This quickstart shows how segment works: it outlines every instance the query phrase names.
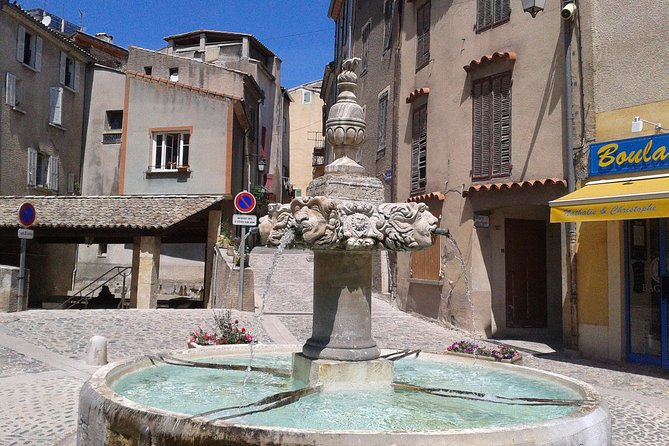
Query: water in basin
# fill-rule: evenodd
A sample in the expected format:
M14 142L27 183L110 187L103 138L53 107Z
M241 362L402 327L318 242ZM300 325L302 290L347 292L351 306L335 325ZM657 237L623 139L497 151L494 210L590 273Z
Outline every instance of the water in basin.
M426 387L455 389L480 393L486 396L469 399L437 396L414 391L390 388L381 391L317 393L306 396L294 403L280 408L232 419L236 423L260 426L274 426L313 430L379 431L412 432L475 428L496 428L536 422L566 416L578 406L528 405L525 401L499 400L495 396L571 400L581 400L581 395L577 391L553 381L503 370L493 370L478 363L438 362L418 357L399 360L395 364L395 381ZM124 376L111 385L114 391L130 400L156 408L188 415L194 415L220 408L246 405L276 393L301 388L304 384L287 377L266 373L183 367L163 364L147 368ZM254 354L253 365L290 369L290 354ZM199 361L232 364L248 364L248 356L204 358ZM237 408L207 415L208 418L232 415L248 410Z

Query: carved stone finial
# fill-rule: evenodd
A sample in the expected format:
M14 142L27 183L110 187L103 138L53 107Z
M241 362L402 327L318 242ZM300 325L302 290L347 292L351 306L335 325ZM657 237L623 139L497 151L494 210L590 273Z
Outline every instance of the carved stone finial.
M357 103L356 96L358 77L356 73L360 62L360 58L352 58L344 61L342 65L342 71L338 78L338 86L339 92L336 103L331 107L326 124L326 136L334 151L335 161L326 167L326 173L357 174L364 175L364 168L355 162L359 146L364 141L366 125L362 107Z

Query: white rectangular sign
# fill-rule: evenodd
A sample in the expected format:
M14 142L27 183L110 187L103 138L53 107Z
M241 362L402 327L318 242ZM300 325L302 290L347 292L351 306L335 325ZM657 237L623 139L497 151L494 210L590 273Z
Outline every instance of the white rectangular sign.
M257 215L241 214L233 214L233 218L232 221L233 225L244 226L257 226Z
M18 238L23 239L33 239L34 235L34 231L30 229L20 228L22 229L18 229Z

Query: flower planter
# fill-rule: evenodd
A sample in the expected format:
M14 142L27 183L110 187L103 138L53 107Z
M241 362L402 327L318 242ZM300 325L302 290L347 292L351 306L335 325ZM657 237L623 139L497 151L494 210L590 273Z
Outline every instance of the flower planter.
M498 360L491 356L487 356L475 355L467 353L455 352L447 350L444 350L444 354L457 356L466 357L473 359L483 360L495 362L509 363L512 364L517 362L522 361L522 355L516 356L510 359L504 359Z

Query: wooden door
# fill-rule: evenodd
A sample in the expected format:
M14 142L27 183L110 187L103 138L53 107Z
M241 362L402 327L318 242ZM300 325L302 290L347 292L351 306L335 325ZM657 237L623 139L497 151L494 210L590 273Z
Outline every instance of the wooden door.
M543 328L547 327L546 229L546 222L538 220L505 219L505 255L506 277L506 326L510 328Z

